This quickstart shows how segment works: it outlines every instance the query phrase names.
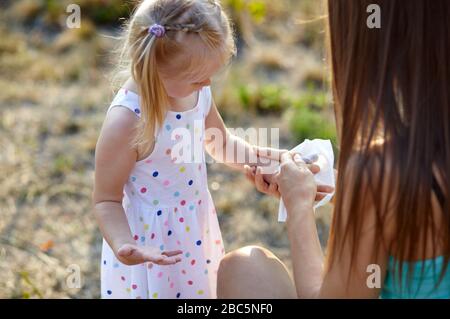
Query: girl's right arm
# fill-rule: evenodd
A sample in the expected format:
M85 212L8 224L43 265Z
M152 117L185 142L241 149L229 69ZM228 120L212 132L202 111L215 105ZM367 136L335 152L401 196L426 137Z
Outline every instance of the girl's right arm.
M181 251L162 252L155 248L146 246L137 246L133 238L122 204L123 188L128 179L137 159L137 152L130 144L137 120L136 115L122 107L114 107L108 112L96 146L95 159L95 178L93 195L94 213L103 236L119 260L124 264L133 265L149 261L161 264L173 264L181 260L178 256Z

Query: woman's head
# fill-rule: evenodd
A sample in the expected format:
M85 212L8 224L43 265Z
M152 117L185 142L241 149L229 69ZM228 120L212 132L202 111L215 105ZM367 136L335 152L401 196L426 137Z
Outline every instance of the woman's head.
M219 3L213 0L144 0L136 8L125 30L126 38L122 56L131 75L137 84L141 100L142 117L145 121L142 126L136 143L145 144L149 134L153 134L156 126L161 124L168 106L169 98L183 98L210 84L210 79L222 66L226 64L235 52L235 46L233 36L228 18Z
M329 53L333 74L332 82L338 131L340 140L339 173L340 177L350 175L355 176L354 185L366 185L367 190L344 188L342 177L338 182L336 204L331 242L335 248L342 247L345 238L356 240L364 210L364 199L361 194L372 194L377 214L377 233L380 239L375 245L382 243L388 204L392 204L389 209L395 214L395 245L386 248L402 261L425 256L422 250L417 257L418 242L423 243L424 238L435 238L441 252L448 257L450 253L449 239L450 215L450 25L447 20L450 15L450 2L446 0L411 0L406 2L402 0L328 0L329 30ZM369 4L377 4L380 9L381 28L369 28L367 24ZM432 208L432 199L437 186L444 195L438 210ZM350 215L347 222L343 222L343 198L349 199ZM389 194L382 199L382 188L387 186ZM438 187L433 180L434 176L439 178ZM331 263L337 254L331 252ZM440 229L435 228L438 217Z

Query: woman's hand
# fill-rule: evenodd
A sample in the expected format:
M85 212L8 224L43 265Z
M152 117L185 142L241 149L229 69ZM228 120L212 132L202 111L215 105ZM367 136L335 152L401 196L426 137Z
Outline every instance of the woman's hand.
M280 198L281 194L280 193L278 184L276 181L276 174L263 174L262 168L256 167L252 167L245 165L245 173L248 180L255 185L256 189L261 192L265 194ZM317 185L315 201L319 201L322 199L328 194L333 192L334 188L330 186L324 185ZM307 164L308 169L314 174L318 173L320 169L317 165L311 164ZM279 151L277 150L271 154L274 154L281 162L282 154L289 154L289 151Z
M151 262L155 264L162 265L172 265L177 263L181 261L181 257L177 255L183 254L181 250L171 251L161 251L157 248L149 246L141 246L130 244L124 244L118 249L117 253L117 257L123 264L130 265L134 265L141 264L147 262Z
M295 203L303 203L301 204L312 208L316 199L317 191L317 186L314 177L314 171L318 172L319 167L313 164L306 164L301 158L300 154L293 154L289 152L282 153L280 169L279 173L274 177L277 184L284 203L287 208L292 206Z

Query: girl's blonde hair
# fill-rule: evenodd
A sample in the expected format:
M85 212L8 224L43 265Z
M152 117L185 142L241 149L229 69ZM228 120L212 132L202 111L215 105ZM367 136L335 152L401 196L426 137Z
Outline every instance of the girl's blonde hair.
M187 52L186 41L182 42L189 35L196 35L205 48L219 53L225 64L235 53L235 44L229 20L218 1L211 0L144 0L139 3L123 31L123 44L120 53L118 74L132 78L137 84L140 97L141 117L133 143L134 147L141 146L144 153L149 152L152 145L148 142L152 140L157 127L161 127L169 104L168 97L160 77L161 69L171 61L175 61L177 57ZM157 37L148 30L154 23L163 26L166 31L164 37ZM184 65L180 72L190 73L189 65ZM190 68L200 67L191 63Z

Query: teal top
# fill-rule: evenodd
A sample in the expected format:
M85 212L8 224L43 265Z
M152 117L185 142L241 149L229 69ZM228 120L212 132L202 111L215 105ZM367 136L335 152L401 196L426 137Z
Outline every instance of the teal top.
M387 272L383 288L382 287L381 298L390 299L423 299L427 298L436 299L450 299L450 263L447 265L445 274L439 285L435 287L439 280L440 275L444 265L444 257L442 256L432 259L426 259L423 264L424 270L422 275L422 261L413 262L411 270L412 272L411 277L408 277L408 267L410 263L407 262L403 263L403 268L401 282L400 286L398 271L399 264L395 265L395 260L391 255L389 258Z

